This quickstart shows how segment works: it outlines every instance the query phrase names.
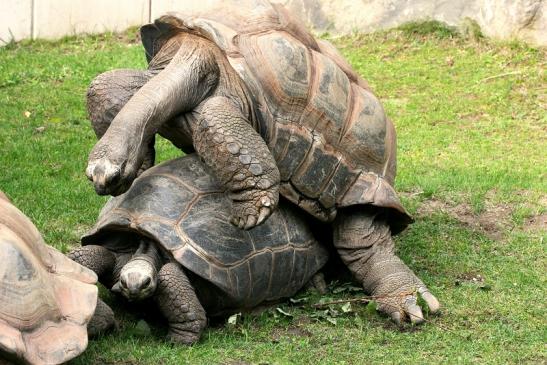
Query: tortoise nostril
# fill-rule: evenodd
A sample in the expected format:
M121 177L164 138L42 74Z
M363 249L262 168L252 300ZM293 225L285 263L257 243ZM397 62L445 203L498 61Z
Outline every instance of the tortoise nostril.
M121 170L119 167L116 167L112 168L112 171L107 172L105 178L105 182L108 184L115 184L119 182L121 178Z

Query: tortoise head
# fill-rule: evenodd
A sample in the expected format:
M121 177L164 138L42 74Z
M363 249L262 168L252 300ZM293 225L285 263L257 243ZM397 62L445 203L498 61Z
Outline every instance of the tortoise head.
M157 287L158 274L156 268L150 261L143 258L138 258L130 261L121 269L119 282L111 290L119 292L130 301L142 300L153 295Z

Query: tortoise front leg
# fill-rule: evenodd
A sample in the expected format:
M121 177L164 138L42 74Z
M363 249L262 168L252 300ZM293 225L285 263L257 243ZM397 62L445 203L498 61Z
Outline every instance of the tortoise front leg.
M92 150L89 156L86 174L93 183L96 191L100 195L119 195L127 190L136 176L146 156L147 145L163 124L178 115L192 110L204 100L216 86L218 82L219 72L212 46L208 40L195 36L186 38L167 66L137 90L113 119L110 126ZM175 37L173 41L178 37L186 37L182 34ZM156 57L162 57L161 51Z
M93 129L98 139L101 139L110 126L113 120L133 95L158 72L146 70L120 69L105 72L97 76L91 83L87 92L87 105L88 115ZM155 157L155 137L151 136L144 154L144 160L137 174L138 175L154 165Z
M253 129L240 110L229 98L219 96L210 98L201 105L197 112L197 124L194 128L193 137L195 150L226 187L232 200L232 223L243 229L248 229L263 222L278 204L280 175L274 159L265 142L259 134Z
M168 337L172 342L190 345L198 341L207 322L205 311L200 303L190 282L180 265L175 263L168 263L161 268L158 277L158 285L155 298L160 310L169 323L169 328Z
M110 307L99 298L97 298L97 303L95 311L90 321L87 326L88 334L91 337L95 337L108 331L116 326L116 322L115 320L114 313Z
M418 295L422 296L432 313L439 310L439 302L429 291L422 281L395 254L395 249L389 225L381 214L365 207L358 210L354 209L340 211L334 223L334 245L337 249L343 261L368 293L376 297L379 310L390 315L395 322L399 323L406 318L413 323L420 323L424 321L422 310L417 304Z
M116 258L112 252L102 246L94 245L89 245L76 248L70 251L67 256L72 260L96 273L101 283L106 284L110 282L116 265Z

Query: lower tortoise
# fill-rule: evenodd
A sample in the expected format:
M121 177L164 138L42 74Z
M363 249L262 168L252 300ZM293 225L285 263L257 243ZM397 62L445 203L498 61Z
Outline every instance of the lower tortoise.
M111 199L103 209L94 228L82 238L82 247L73 251L68 256L96 272L100 280L106 286L132 300L142 299L152 296L169 323L169 338L174 342L190 344L198 340L206 324L206 316L222 315L252 307L260 303L292 296L312 279L328 259L327 250L316 241L301 212L283 205L263 224L248 231L239 229L230 223L230 203L223 187L209 172L197 156L190 155L155 166L143 173L125 194Z

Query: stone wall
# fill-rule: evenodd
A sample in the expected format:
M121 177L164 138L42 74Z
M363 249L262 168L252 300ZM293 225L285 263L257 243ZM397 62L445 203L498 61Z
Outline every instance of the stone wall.
M465 18L473 19L481 28L484 35L495 38L504 39L521 39L538 45L547 45L547 0L282 0L282 2L314 28L319 31L327 31L335 34L355 32L370 32L380 29L386 29L395 27L407 22L432 19L441 21L454 26L460 25Z
M434 19L453 25L458 25L466 18L474 19L486 36L503 39L518 38L538 45L547 45L547 0L276 0L283 3L312 28L319 32L327 31L334 34L345 34L353 32L367 32L394 27L410 21ZM0 45L13 40L44 38L53 39L68 35L122 30L128 27L146 23L163 13L172 10L192 12L216 4L222 0L0 0Z

